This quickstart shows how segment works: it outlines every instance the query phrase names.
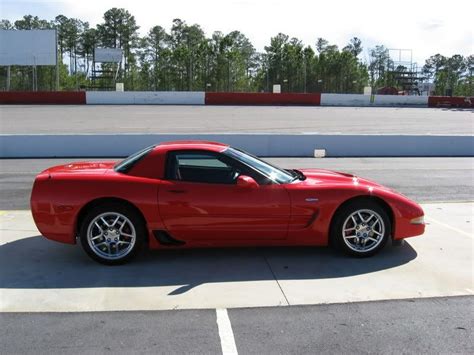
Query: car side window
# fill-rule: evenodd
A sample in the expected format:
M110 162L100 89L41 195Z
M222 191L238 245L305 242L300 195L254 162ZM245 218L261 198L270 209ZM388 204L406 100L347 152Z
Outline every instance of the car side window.
M204 183L225 184L234 184L240 172L226 161L225 157L209 152L176 151L178 152L169 152L167 160L167 169L166 174L168 179L173 180Z
M189 154L183 153L185 154L177 154L176 159L179 167L193 167L200 168L198 167L207 168L205 167L214 168L220 168L225 169L230 167L221 161L216 157L203 154Z

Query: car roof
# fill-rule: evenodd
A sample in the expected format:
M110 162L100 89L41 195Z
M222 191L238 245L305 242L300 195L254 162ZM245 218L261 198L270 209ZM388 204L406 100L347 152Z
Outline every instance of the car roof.
M201 150L214 152L218 153L222 152L229 147L229 145L217 142L212 142L201 140L180 140L176 141L163 142L153 146L152 151L147 154L140 160L136 163L128 173L130 175L151 178L163 179L165 172L166 156L169 151L184 150Z
M217 152L221 152L230 146L223 143L209 141L197 140L179 140L175 141L163 142L157 145L154 149L161 150L182 150L180 149L187 150L205 150Z

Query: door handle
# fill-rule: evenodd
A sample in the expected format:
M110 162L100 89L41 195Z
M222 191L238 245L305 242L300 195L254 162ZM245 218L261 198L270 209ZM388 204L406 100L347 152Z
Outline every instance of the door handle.
M170 190L168 190L168 192L173 193L179 194L184 193L186 193L186 190L174 189Z

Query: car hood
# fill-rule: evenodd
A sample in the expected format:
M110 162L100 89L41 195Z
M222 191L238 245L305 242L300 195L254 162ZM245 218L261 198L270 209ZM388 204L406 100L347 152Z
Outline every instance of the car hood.
M96 161L92 162L78 162L61 165L56 166L46 169L43 173L57 174L55 173L64 174L102 174L109 170L113 168L116 163L115 161Z
M345 173L333 171L322 169L298 169L306 176L306 180L302 181L303 184L308 185L331 184L352 184L356 185L361 184L374 187L382 187L387 190L387 188L370 180L364 179L359 177L352 174Z

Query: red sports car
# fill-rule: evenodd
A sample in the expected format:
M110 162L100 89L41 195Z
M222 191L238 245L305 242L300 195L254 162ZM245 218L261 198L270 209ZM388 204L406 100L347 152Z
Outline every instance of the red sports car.
M355 256L369 256L380 250L389 239L396 241L404 238L424 234L424 213L420 206L397 192L373 182L349 174L317 169L281 169L245 152L220 143L197 141L177 141L151 146L117 163L113 161L75 163L52 167L40 173L35 180L31 197L31 210L38 229L46 238L60 242L74 244L78 238L87 254L95 260L105 264L118 264L129 260L145 245L152 249L173 248L247 246L291 246L295 245L320 246L332 244Z

